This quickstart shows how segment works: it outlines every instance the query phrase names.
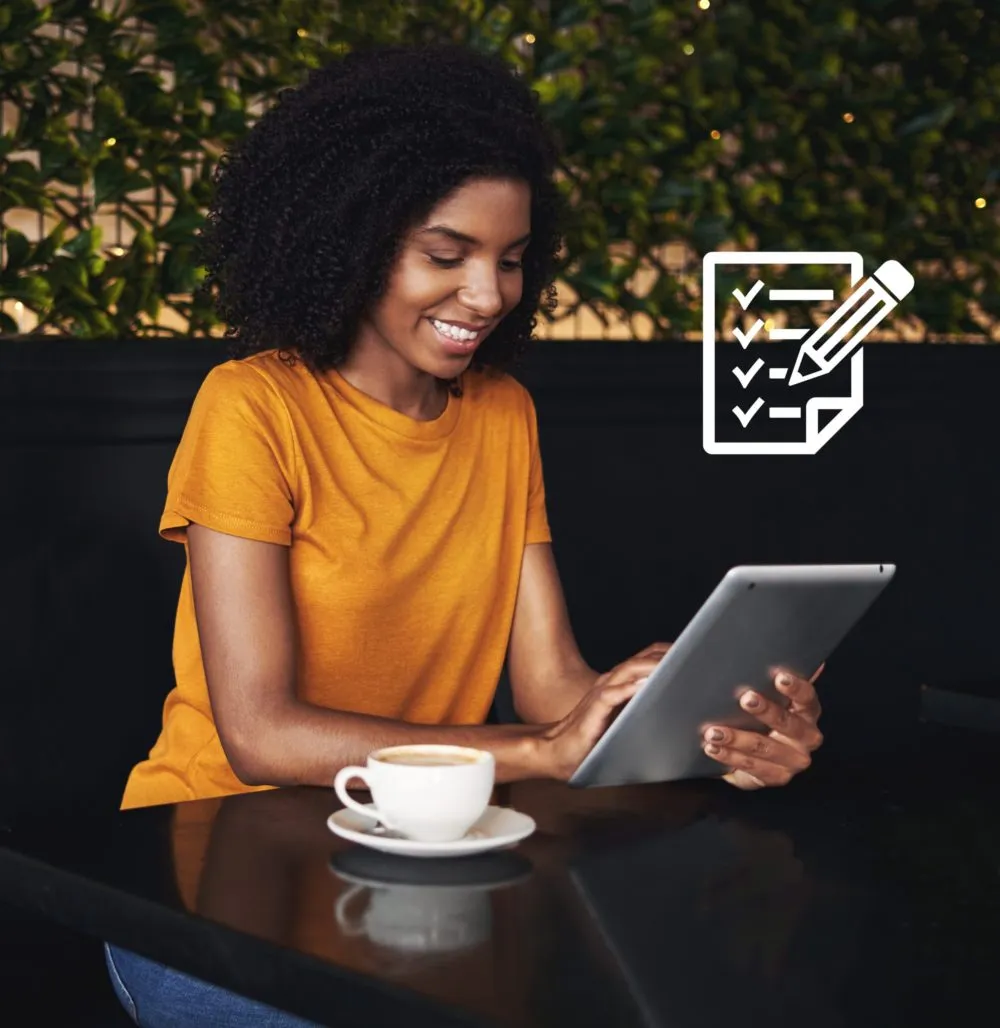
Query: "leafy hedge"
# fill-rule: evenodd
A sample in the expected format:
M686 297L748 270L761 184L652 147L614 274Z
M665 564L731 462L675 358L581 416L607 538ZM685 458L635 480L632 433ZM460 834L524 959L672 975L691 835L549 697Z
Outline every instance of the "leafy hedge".
M242 134L279 89L359 40L452 38L501 52L532 81L563 141L564 185L579 215L568 237L562 276L579 303L603 313L649 316L659 336L698 330L699 257L715 247L859 250L869 270L891 256L918 272L918 286L906 306L931 334L986 333L1000 326L1000 241L998 177L1000 173L1000 12L990 0L751 0L713 0L704 11L695 1L565 2L458 0L346 3L329 0L94 0L6 0L0 8L0 94L10 109L0 137L0 222L10 225L12 209L32 210L47 220L43 239L7 228L0 251L0 299L16 299L40 314L44 330L90 337L163 333L151 322L167 304L189 320L191 335L217 327L190 256L219 152ZM94 215L117 214L125 230L121 247L104 237ZM690 265L665 262L667 243L684 246ZM174 86L149 62L174 69ZM0 331L16 331L12 318L0 315Z

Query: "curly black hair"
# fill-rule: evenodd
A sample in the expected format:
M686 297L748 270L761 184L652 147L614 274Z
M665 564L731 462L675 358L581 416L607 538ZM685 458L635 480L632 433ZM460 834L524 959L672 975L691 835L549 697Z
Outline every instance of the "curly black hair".
M235 358L274 348L290 361L300 358L315 372L343 362L363 314L382 296L405 235L464 181L479 176L518 178L530 184L532 239L523 256L523 298L484 341L471 360L473 367L505 369L529 347L540 307L552 312L557 302L553 280L564 228L565 206L553 177L558 161L558 144L539 107L537 95L502 58L453 43L370 45L334 59L310 73L301 86L285 89L247 135L221 158L213 176L214 196L197 242L198 262L208 271L201 288L211 293ZM457 379L448 384L453 393L461 394Z

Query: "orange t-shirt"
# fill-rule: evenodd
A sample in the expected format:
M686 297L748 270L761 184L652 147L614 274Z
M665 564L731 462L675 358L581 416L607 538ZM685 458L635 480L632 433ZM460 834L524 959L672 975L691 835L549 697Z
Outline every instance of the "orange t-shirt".
M534 404L527 390L511 376L470 370L462 375L463 397L449 396L446 410L433 421L418 421L361 392L333 369L315 375L300 361L289 367L274 350L214 367L200 388L169 472L167 501L159 526L162 537L184 543L190 522L229 534L288 546L298 634L297 691L302 700L321 706L419 723L477 724L487 716L505 658L525 544L550 541ZM148 758L133 769L124 792L123 808L252 791L237 778L227 762L214 722L200 648L188 563L181 588L172 649L176 684L165 700L162 731Z

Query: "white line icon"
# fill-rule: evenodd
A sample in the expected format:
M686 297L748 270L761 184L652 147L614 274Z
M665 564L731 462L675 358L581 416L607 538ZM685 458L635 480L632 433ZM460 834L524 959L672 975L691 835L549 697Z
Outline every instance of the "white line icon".
M911 274L895 260L887 260L867 279L803 342L788 382L790 386L827 373L857 347L872 330L913 288L914 280Z
M710 454L814 454L863 407L863 352L860 343L913 289L914 278L898 261L886 260L864 281L862 256L854 251L719 251L707 254L703 262L703 447ZM848 283L849 293L819 325L776 326L759 305L787 302L834 303L838 291L833 288L771 288L765 283L771 269L796 265L830 267L831 281ZM740 346L721 345L733 376L716 378L717 341L728 338L722 324L729 310L737 316L727 335ZM767 350L768 341L801 341L792 367L767 366L772 353L784 366L790 358L787 349ZM727 291L718 287L719 268L750 271L747 280ZM801 383L812 381L834 395L800 396ZM770 425L783 436L776 440L749 437ZM849 382L843 374L831 374L849 358ZM822 426L821 415L833 413Z

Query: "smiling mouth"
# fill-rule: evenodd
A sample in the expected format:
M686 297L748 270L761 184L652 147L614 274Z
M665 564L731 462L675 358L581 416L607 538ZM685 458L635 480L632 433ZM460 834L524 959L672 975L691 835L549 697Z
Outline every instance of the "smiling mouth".
M426 318L433 329L440 345L445 352L455 356L463 356L470 355L476 350L486 333L486 328L474 334L467 332L459 332L439 327L444 324L436 319Z
M476 331L471 331L434 318L427 318L430 322L441 335L458 343L471 344L479 341L487 329L484 327Z

